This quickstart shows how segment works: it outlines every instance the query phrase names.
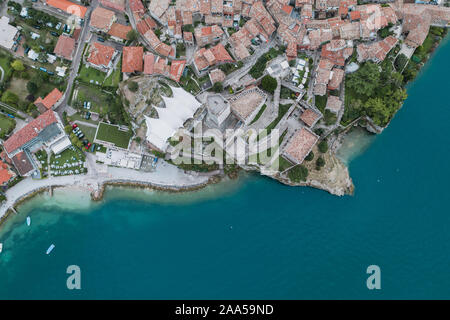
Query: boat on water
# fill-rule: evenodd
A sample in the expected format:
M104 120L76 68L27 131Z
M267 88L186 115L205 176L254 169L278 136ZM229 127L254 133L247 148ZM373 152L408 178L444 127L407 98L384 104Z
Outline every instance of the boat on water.
M27 226L30 226L31 222L31 218L28 216L26 220Z
M54 244L51 244L49 248L47 249L46 253L47 255L51 253L55 246Z
M3 244L1 242L0 244L0 253L1 253L3 248Z

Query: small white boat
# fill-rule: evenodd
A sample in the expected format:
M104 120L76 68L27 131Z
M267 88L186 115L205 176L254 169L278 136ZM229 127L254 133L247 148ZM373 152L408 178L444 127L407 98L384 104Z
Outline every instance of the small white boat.
M3 248L3 244L1 242L0 244L0 253L1 253Z
M53 244L52 243L48 249L47 249L46 253L47 255L50 254L53 249L54 249L55 245Z
M26 220L27 226L30 226L31 222L31 218L28 216Z

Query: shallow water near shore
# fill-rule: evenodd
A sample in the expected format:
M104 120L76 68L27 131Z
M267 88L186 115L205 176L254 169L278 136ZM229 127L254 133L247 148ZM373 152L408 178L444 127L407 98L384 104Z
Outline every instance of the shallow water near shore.
M449 298L450 276L450 248L448 188L450 168L445 162L450 156L448 129L450 106L447 98L450 46L447 40L408 90L409 97L388 128L365 145L345 141L339 155L348 162L355 187L355 196L336 197L317 189L288 187L264 177L249 174L236 181L230 181L189 193L167 193L158 191L124 188L109 188L101 202L91 202L83 193L56 191L53 199L44 193L21 205L18 215L13 215L0 230L0 242L4 242L4 251L0 255L0 299L17 298L45 299L50 298L76 299L103 298L205 299L228 298L282 299L313 298L406 299ZM381 290L368 290L366 286L366 268L373 263L381 267ZM66 267L73 264L81 267L81 290L67 290L66 285ZM49 256L44 253L53 242L56 247ZM28 214L32 220L31 228L26 226L25 220Z

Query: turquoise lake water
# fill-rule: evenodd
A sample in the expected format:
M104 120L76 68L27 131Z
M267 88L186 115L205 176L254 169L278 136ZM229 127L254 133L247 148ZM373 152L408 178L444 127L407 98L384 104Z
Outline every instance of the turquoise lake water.
M214 299L218 298L251 299L353 298L362 299L450 298L450 212L449 208L450 148L448 129L450 121L449 84L450 46L448 40L435 54L432 60L409 89L409 97L388 128L376 138L356 132L352 135L361 143L347 142L344 153L350 164L350 172L356 188L354 196L336 197L322 191L309 188L291 188L265 178L252 175L213 186L197 193L177 194L118 188L110 189L101 203L90 203L87 193L57 191L52 199L42 194L21 206L19 214L9 219L0 231L0 242L4 242L4 250L0 257L0 299L21 298L43 299L52 298L76 299L85 298ZM369 291L366 286L366 268L373 263L381 268L381 290ZM81 290L67 290L66 285L66 267L77 264L81 269ZM49 256L44 253L52 242L56 247ZM27 214L32 218L31 228L25 225Z

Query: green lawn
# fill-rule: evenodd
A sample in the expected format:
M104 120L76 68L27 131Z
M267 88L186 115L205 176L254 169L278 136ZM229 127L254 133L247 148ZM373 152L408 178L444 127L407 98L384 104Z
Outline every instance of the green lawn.
M102 141L113 143L115 146L126 149L128 148L129 141L132 135L131 131L122 131L116 126L107 124L102 122L99 125L96 137L95 138Z
M111 74L111 75L106 78L104 82L104 86L115 87L116 87L119 85L121 73L121 67L119 62L116 68Z
M83 82L87 83L91 83L92 80L94 82L91 84L101 85L105 79L106 73L100 71L94 68L83 65L80 70L78 75L78 79Z
M75 98L74 96L72 100L73 102L73 106L78 108L81 110L88 111L85 109L83 109L83 105L84 101L91 102L91 108L89 111L98 113L102 116L106 114L108 110L108 105L110 104L107 100L111 99L111 95L102 91L100 88L92 85L79 84L74 91L78 93Z
M16 124L14 120L2 114L0 114L0 138L3 138L8 134L14 129Z
M96 128L88 126L82 124L78 124L78 128L79 126L80 128L85 135L86 138L91 142L93 142L94 138L95 138Z

